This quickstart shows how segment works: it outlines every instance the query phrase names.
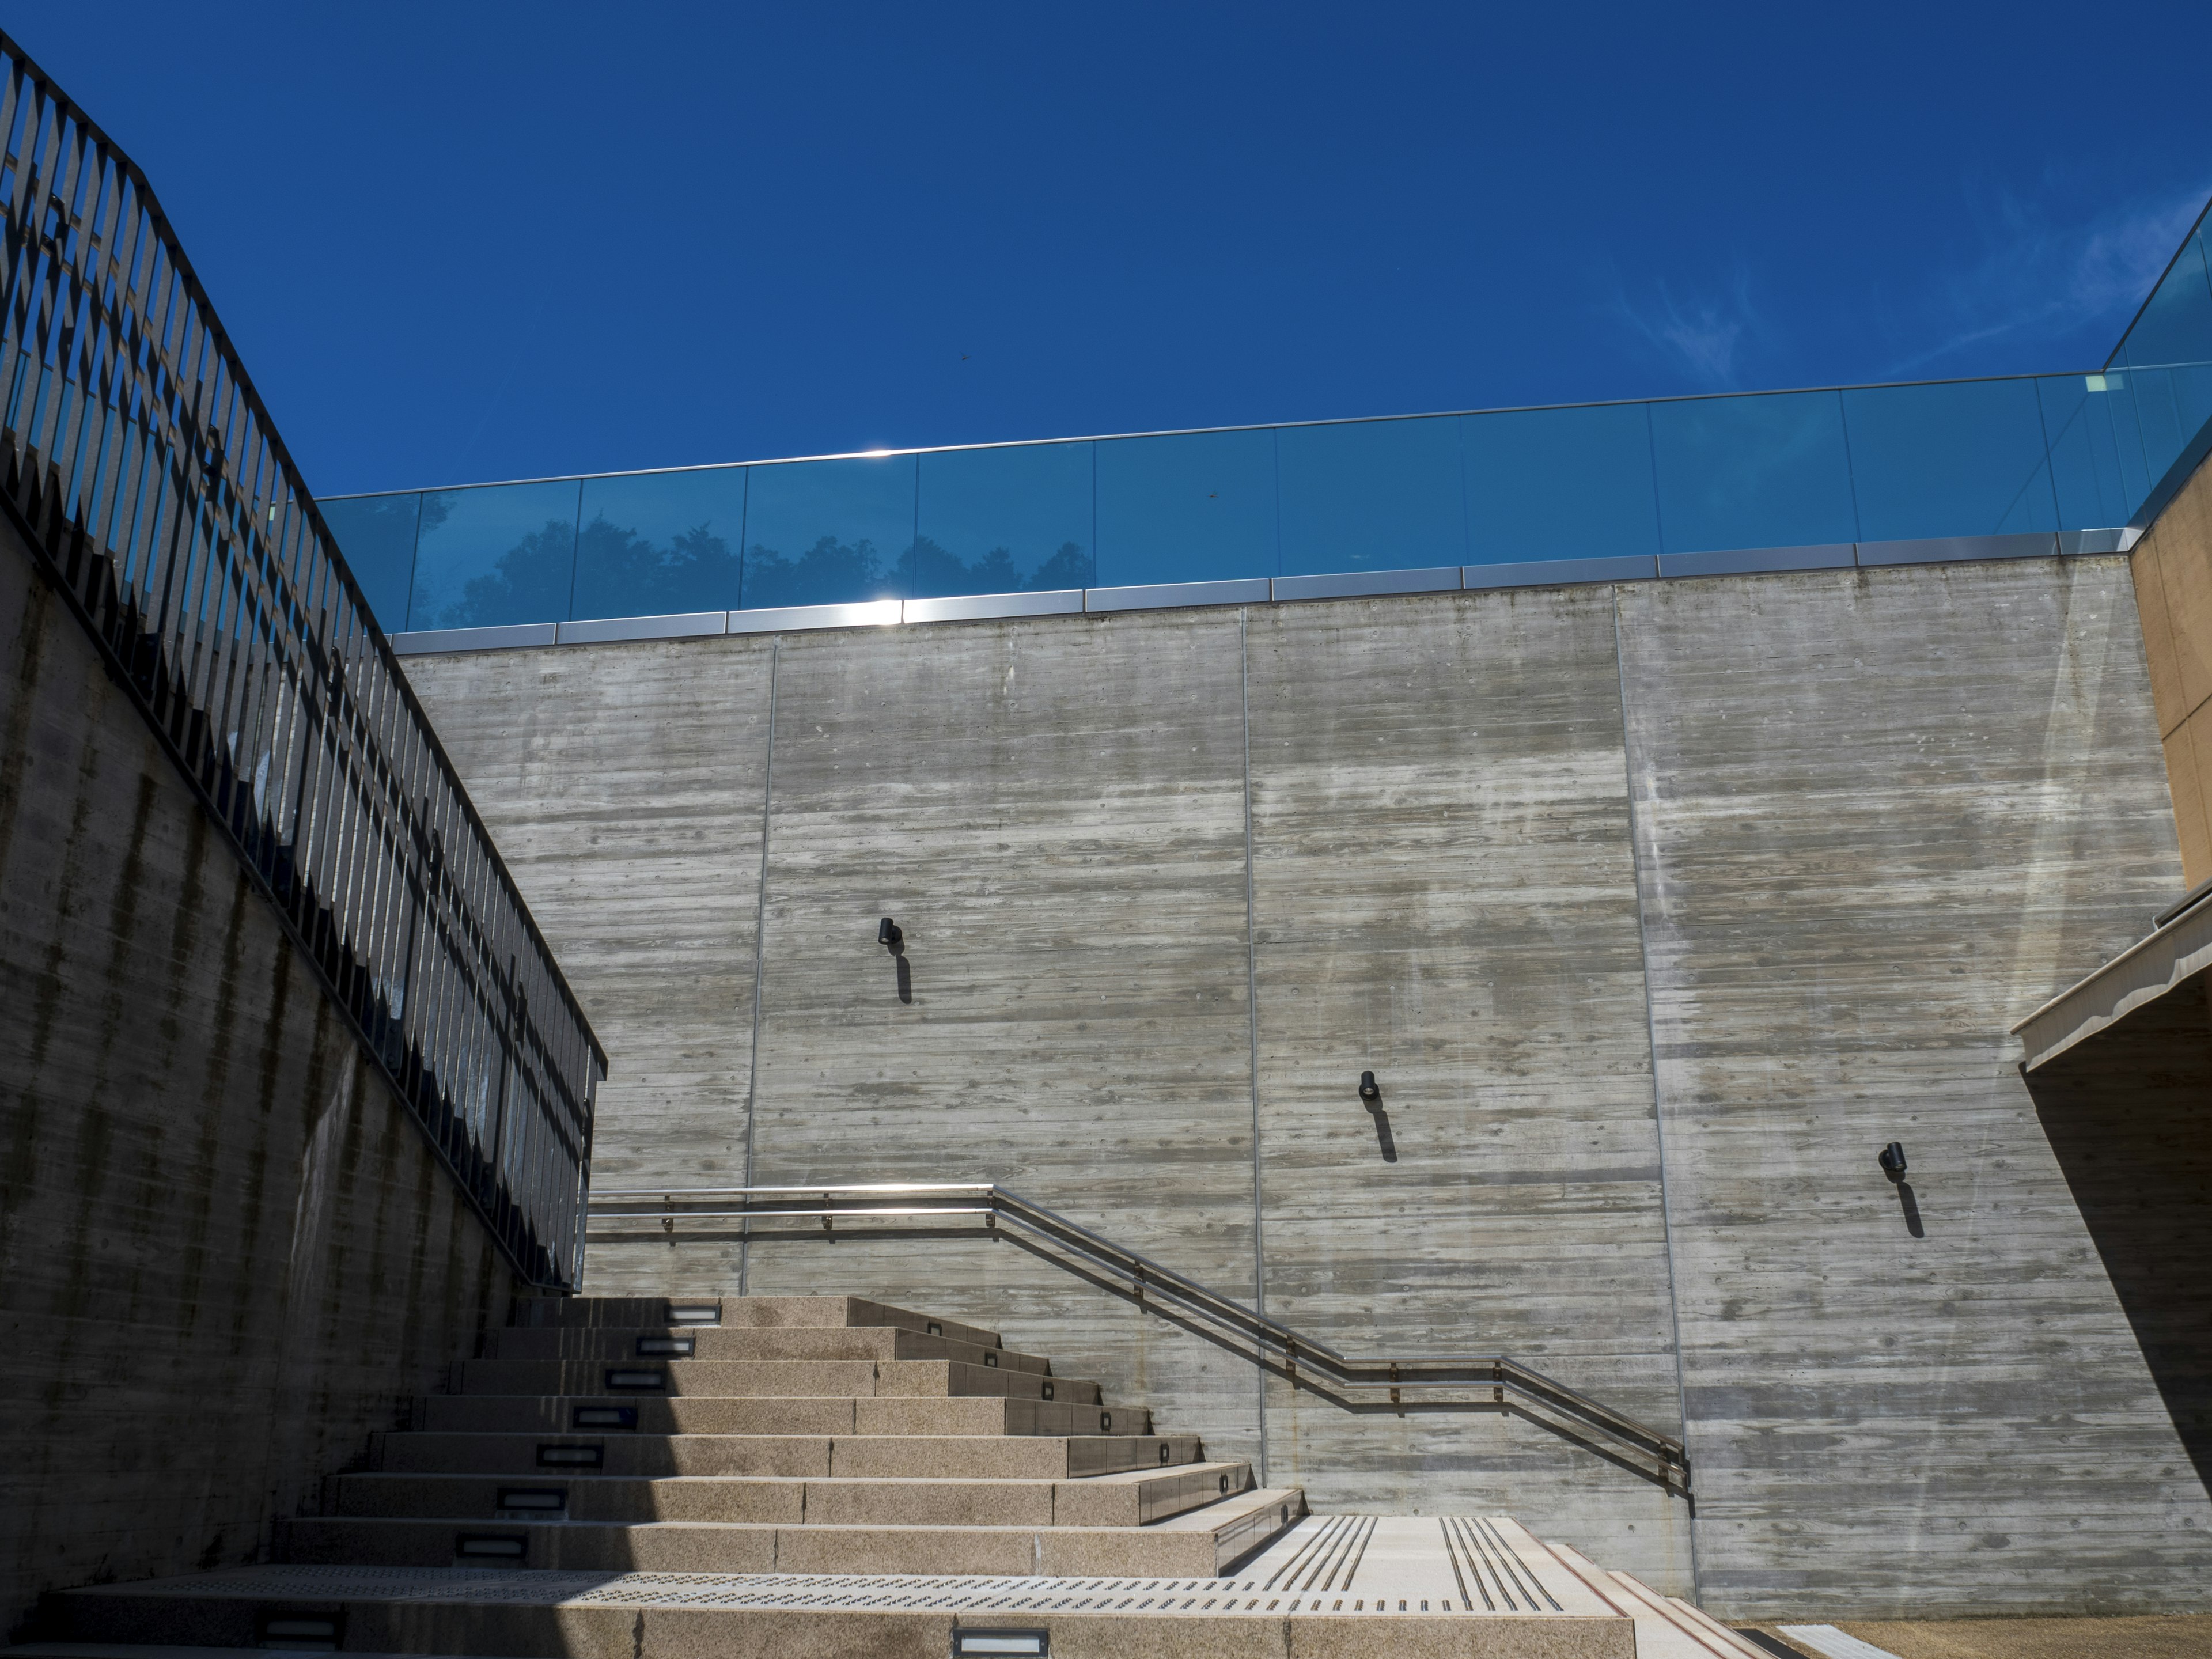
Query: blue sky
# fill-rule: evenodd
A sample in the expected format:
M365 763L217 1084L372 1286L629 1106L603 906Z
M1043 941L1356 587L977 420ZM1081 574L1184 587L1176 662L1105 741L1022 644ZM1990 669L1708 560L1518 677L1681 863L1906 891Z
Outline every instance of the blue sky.
M47 8L14 32L149 172L311 483L320 493L914 445L2087 366L2100 363L2212 188L2212 6L2185 4L1754 6L887 7L140 4Z

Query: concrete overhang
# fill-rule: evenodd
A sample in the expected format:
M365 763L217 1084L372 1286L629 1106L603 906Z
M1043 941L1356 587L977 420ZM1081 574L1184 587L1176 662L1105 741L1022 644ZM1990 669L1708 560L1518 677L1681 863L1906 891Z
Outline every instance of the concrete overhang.
M2198 902L2069 989L2057 995L2010 1029L2023 1041L2023 1069L2031 1072L2172 991L2212 965L2212 903Z

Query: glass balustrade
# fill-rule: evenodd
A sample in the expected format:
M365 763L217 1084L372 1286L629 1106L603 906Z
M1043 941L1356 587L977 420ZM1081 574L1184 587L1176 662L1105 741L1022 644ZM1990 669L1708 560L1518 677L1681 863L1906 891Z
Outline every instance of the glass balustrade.
M2212 273L2202 231L2194 231L2101 372L1721 396L904 452L336 498L321 504L380 620L393 632L931 597L1763 550L1860 549L2123 527L2212 422Z

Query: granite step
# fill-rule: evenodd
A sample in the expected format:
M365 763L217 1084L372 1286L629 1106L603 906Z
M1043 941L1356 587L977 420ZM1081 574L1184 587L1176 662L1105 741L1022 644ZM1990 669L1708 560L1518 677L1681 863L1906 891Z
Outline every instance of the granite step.
M510 1326L523 1328L708 1327L732 1328L832 1328L898 1327L981 1346L1000 1346L999 1334L981 1328L860 1297L832 1296L729 1297L709 1291L697 1297L529 1298L517 1304Z
M999 1396L1094 1405L1105 1403L1097 1382L1059 1377L1006 1367L945 1360L846 1359L721 1361L655 1358L596 1363L481 1358L454 1363L449 1392L457 1395L663 1395L726 1398L830 1396L927 1398Z
M622 1477L540 1470L523 1478L461 1474L348 1474L325 1482L325 1512L327 1516L475 1520L512 1518L610 1523L685 1521L864 1526L1142 1526L1208 1504L1253 1486L1249 1464L1224 1462L1070 1480L749 1476Z
M483 1360L574 1362L605 1364L671 1360L726 1361L872 1359L876 1360L945 1360L1048 1375L1053 1368L1044 1357L894 1327L851 1328L749 1327L729 1328L666 1326L634 1328L612 1327L507 1328L487 1333L479 1358Z
M753 1475L1067 1479L1189 1464L1202 1459L1202 1443L1196 1436L912 1436L602 1433L596 1435L485 1432L458 1433L390 1431L373 1436L366 1463L377 1472L531 1474L546 1472L636 1476Z
M643 1432L653 1434L886 1436L1149 1436L1154 1431L1147 1407L1079 1405L1062 1401L980 1396L936 1398L833 1396L671 1396L656 1394L594 1394L570 1395L428 1395L415 1400L411 1424L418 1430L445 1432Z
M665 1521L625 1524L504 1518L483 1522L408 1517L308 1516L281 1523L277 1548L290 1563L426 1567L481 1565L562 1571L640 1571L675 1573L944 1574L1182 1577L1218 1574L1305 1516L1304 1495L1296 1489L1261 1489L1237 1493L1146 1526L815 1524L807 1522Z

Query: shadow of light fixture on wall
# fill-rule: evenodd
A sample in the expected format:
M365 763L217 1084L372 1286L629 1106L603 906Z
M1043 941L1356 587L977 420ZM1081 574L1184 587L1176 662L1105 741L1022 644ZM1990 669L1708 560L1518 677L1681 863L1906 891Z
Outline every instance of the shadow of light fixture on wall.
M1909 1232L1915 1238L1925 1237L1925 1231L1912 1185L1904 1178L1907 1169L1907 1160L1905 1149L1900 1142L1892 1141L1884 1147L1878 1156L1878 1164L1897 1191L1901 1210Z
M1374 1121L1379 1152L1384 1162L1393 1164L1398 1162L1398 1152L1388 1113L1382 1104L1382 1091L1372 1070L1361 1072L1358 1093Z

